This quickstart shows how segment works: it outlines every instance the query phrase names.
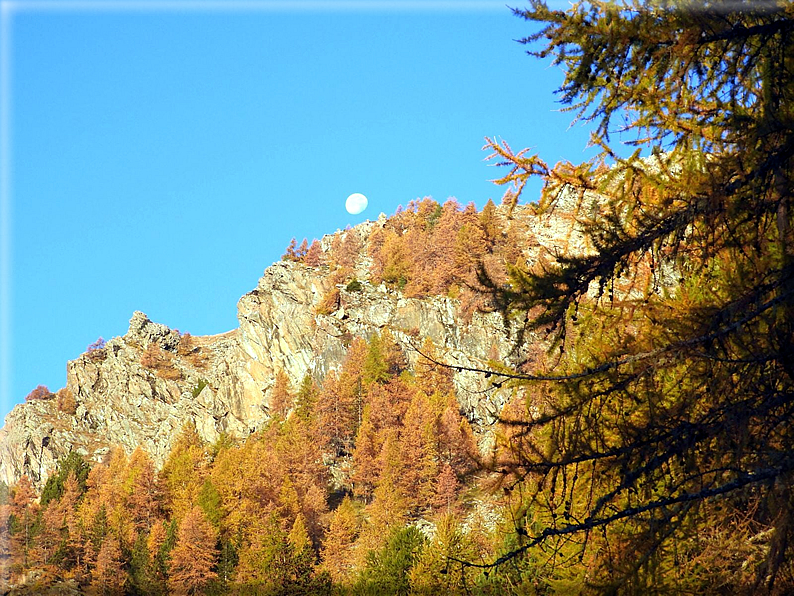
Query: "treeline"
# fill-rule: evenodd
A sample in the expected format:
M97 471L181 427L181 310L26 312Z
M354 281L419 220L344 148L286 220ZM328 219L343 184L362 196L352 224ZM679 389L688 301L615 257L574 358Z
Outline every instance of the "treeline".
M530 245L529 230L522 222L499 213L493 201L489 200L480 213L472 202L463 208L455 199L449 199L442 205L430 198L410 202L405 209L400 208L364 241L352 230L337 233L332 238L327 251L323 251L321 244L316 238L310 245L305 238L299 246L294 237L282 258L315 267L325 265L335 272L338 283L349 280L356 264L367 256L369 260L368 273L370 282L377 284L383 282L410 297L445 295L459 299L462 312L469 315L476 310L487 310L491 307L478 279L478 272L483 267L490 279L500 283L507 280L507 266L515 264L521 258L521 249Z
M267 426L240 443L222 435L214 444L205 444L190 426L175 441L163 468L157 472L149 455L140 448L128 456L118 447L92 468L76 453L69 453L49 479L39 500L26 476L11 488L1 509L1 524L9 540L3 545L4 577L14 585L32 569L38 572L37 590L69 578L90 594L311 594L454 593L495 584L453 560L483 561L495 555L494 525L477 514L474 483L467 481L479 461L470 423L459 412L449 371L420 364L411 372L398 345L386 330L368 341L354 339L342 368L329 374L320 387L308 378L294 390L283 373L278 374L271 398L272 419Z

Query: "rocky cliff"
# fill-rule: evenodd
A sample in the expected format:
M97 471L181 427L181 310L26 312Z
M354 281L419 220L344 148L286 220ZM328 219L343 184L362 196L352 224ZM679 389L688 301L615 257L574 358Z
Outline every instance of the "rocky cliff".
M318 313L318 305L335 284L328 267L281 261L268 268L256 287L238 301L239 328L216 336L186 337L135 312L126 335L109 340L104 347L87 352L67 365L67 384L57 399L37 400L15 406L0 432L0 479L10 484L26 473L40 489L60 458L73 449L96 462L115 444L131 451L139 445L148 450L157 465L162 464L176 435L186 423L193 422L202 438L212 442L223 432L242 438L267 422L269 397L277 370L284 370L296 388L306 374L321 382L327 372L340 366L351 340L388 328L414 363L419 356L413 347L429 339L446 362L479 367L489 360L516 363L511 334L498 313L479 313L463 318L456 300L446 297L410 298L384 284L372 285L368 280L367 250L363 250L353 272L361 282L353 287L338 283L339 298L332 312ZM583 246L581 236L572 232L572 219L568 209L536 216L531 206L520 207L509 217L522 222L526 241L524 253L531 261L540 251ZM494 388L483 375L457 371L454 378L462 411L477 426L491 421L507 397L505 392ZM373 231L386 222L383 215L377 222L367 222L340 234L357 234L365 247ZM325 237L322 244L327 250L331 238ZM505 210L500 207L500 218L509 218Z

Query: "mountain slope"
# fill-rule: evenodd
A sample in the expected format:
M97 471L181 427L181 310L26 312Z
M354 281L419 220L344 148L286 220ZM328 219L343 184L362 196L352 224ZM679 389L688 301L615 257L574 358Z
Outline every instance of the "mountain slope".
M239 328L220 335L201 337L182 336L165 326L150 321L142 312L134 313L127 333L67 364L67 386L50 399L35 400L15 406L0 430L0 479L10 485L25 474L40 489L60 457L75 449L90 461L99 461L113 445L121 445L129 453L140 444L160 467L174 438L185 424L192 421L202 439L214 442L222 432L241 438L261 427L269 418L268 406L277 371L283 370L295 387L306 374L320 382L330 370L339 368L351 340L388 328L413 363L420 357L414 348L428 340L446 361L460 365L481 365L489 360L514 364L522 360L498 312L463 312L461 301L444 295L407 297L398 284L381 281L373 273L374 238L399 222L399 214L324 237L321 263L314 267L287 259L268 267L256 288L241 298L238 304ZM531 206L520 207L509 215L504 207L494 209L493 217L503 237L523 240L524 257L537 258L542 254L580 241L571 231L572 216L564 210L537 216ZM461 409L472 423L490 423L506 399L506 395L481 375L459 371L453 376ZM409 216L445 225L443 213L462 213L460 206L441 206L427 199L408 208ZM334 252L349 244L357 248L348 268L334 263ZM404 226L400 234L412 231Z

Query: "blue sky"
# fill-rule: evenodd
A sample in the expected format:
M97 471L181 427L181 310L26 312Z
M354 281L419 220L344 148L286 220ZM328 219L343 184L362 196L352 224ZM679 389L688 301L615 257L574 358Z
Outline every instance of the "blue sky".
M132 311L143 310L153 320L195 334L215 334L236 327L236 300L255 286L265 267L278 260L292 237L310 239L393 211L417 197L456 198L462 203L499 200L503 191L488 181L499 173L484 162L483 137L500 136L517 149L529 146L550 162L585 159L589 129L570 125L571 113L560 113L553 92L563 79L561 71L527 56L515 39L528 35L531 25L513 16L502 1L487 2L254 2L225 4L194 2L2 2L3 52L3 307L0 416L40 383L55 391L65 384L65 366L97 338L125 334ZM357 217L345 212L344 199L355 191L369 197L369 208Z

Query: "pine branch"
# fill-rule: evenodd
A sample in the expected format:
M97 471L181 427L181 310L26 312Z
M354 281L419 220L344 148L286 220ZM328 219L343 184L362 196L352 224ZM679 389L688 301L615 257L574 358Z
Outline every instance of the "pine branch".
M642 514L668 508L674 505L700 501L726 494L749 485L773 480L781 475L794 469L794 465L790 462L785 468L768 468L752 474L744 474L729 482L717 487L705 489L694 492L686 492L674 497L669 497L658 499L637 507L627 507L611 515L597 518L589 517L580 523L568 524L558 527L547 527L539 534L530 538L528 542L518 548L514 549L491 562L481 564L450 557L454 561L467 567L483 569L492 569L497 568L518 557L530 549L550 538L568 535L583 532L607 525L623 519L634 518ZM669 520L676 513L663 513L664 517Z
M580 372L561 375L556 375L513 373L484 368L445 363L427 354L410 341L409 344L412 349L427 360L436 365L459 372L473 372L483 374L487 378L494 376L512 380L555 382L572 381L590 377L630 364L652 359L678 351L684 348L710 343L735 331L742 326L752 321L765 312L789 300L794 294L794 288L767 301L754 310L730 324L709 333L670 344L665 347L635 354L587 368ZM778 284L770 286L776 288Z

